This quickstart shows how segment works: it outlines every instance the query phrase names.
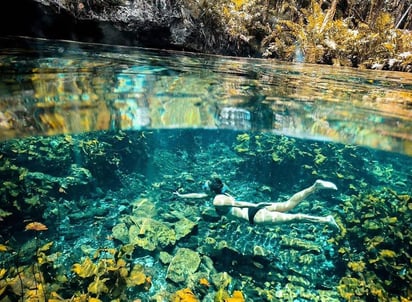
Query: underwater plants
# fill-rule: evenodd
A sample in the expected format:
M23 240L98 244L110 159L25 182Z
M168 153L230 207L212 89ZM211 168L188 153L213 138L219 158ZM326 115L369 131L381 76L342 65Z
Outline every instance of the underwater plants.
M344 236L341 235L334 239L340 247L339 251L347 267L346 274L341 279L337 288L342 298L348 301L364 299L373 299L379 301L406 301L410 296L411 290L412 272L410 268L410 242L412 238L412 233L409 227L412 221L412 197L404 194L399 194L388 187L379 191L368 193L359 193L350 203L346 202L343 210L348 213L356 210L357 216L348 215L341 218L347 228ZM356 209L352 209L352 205L356 205Z
M83 280L79 280L79 286L87 293L98 298L110 293L110 296L124 299L124 292L126 288L138 286L142 290L149 290L151 285L151 278L145 274L143 265L136 264L131 268L123 257L123 253L115 249L99 249L94 256L95 263L88 256L80 263L74 263L72 270Z
M389 189L365 193L372 181L383 176L391 180L397 179L387 167L375 168L370 164L365 167L356 148L313 141L275 137L269 134L245 133L235 142L235 133L224 148L211 147L212 152L189 152L181 157L170 155L171 162L163 164L161 173L148 180L138 173L124 174L124 187L120 190L78 200L72 196L69 185L66 193L57 191L62 197L60 227L75 229L88 225L92 226L86 235L63 231L50 242L43 241L44 236L38 236L39 242L30 239L32 251L17 268L36 263L38 295L45 295L50 301L129 301L137 299L164 297L169 302L175 292L185 289L174 296L176 300L221 301L252 301L329 300L338 300L336 289L341 293L341 299L375 299L395 296L399 291L395 286L410 280L406 258L408 251L407 243L410 238L403 225L407 226L412 206L408 190L400 194ZM267 228L241 224L212 214L213 210L207 202L178 202L171 193L177 188L189 191L199 188L201 180L217 167L219 173L224 173L225 181L238 197L258 201L262 196L275 200L279 191L279 200L291 192L291 186L299 185L321 175L336 177L341 194L334 200L320 197L301 204L304 210L308 209L322 213L333 211L342 217L338 221L341 229L331 241L324 239L330 235L328 228L297 224ZM17 271L0 263L1 285L10 277L16 290L20 289ZM292 175L290 181L271 182L274 178L267 172L273 168L275 177L283 177L284 172L277 167L288 167ZM43 231L43 235L53 235L55 227L53 220L31 218L43 222L51 231ZM13 249L13 242L4 241L0 248L1 255L8 255ZM41 225L28 223L25 235L37 234L34 229L46 229ZM257 181L244 173L252 174L261 169L266 175ZM16 294L8 284L3 294L14 298L24 296ZM233 147L244 142L247 151L234 153ZM34 269L19 269L22 280ZM79 164L72 171L84 175L88 175ZM169 273L174 266L180 274L175 278ZM107 210L104 215L96 214L95 207ZM397 273L398 277L385 277L383 272ZM99 145L89 138L91 150ZM194 265L179 266L183 259ZM177 157L182 159L178 166L173 164ZM281 160L273 160L274 150ZM101 190L110 191L112 187L102 186ZM197 164L190 165L192 155ZM248 163L251 170L242 169ZM400 242L399 248L392 242Z
M39 219L46 212L46 208L56 203L62 197L67 198L78 199L85 195L93 193L96 188L96 180L104 178L96 176L111 173L114 177L104 179L114 186L119 185L121 176L113 173L113 169L121 169L124 173L147 158L146 149L146 138L144 134L130 136L125 132L120 131L100 136L97 140L95 134L61 135L48 137L40 136L29 137L22 139L15 139L4 142L0 145L0 176L5 179L0 188L0 220L12 221L13 217L29 215L34 219ZM132 145L139 146L138 151L132 152Z
M51 263L56 259L52 256L47 254L54 242L49 242L41 246L39 236L37 235L29 241L27 245L27 250L20 249L17 253L9 246L2 251L9 254L5 256L16 266L10 265L8 269L0 268L0 281L1 287L0 294L6 301L13 300L46 302L50 288L46 281ZM48 229L43 223L33 222L26 225L25 231L37 232L42 232ZM27 261L32 262L29 264L21 264Z
M286 171L281 175L278 173L271 173L273 183L284 183L288 178L292 179L301 178L297 175L302 175L302 179L306 175L311 175L317 178L329 178L333 177L339 180L338 187L346 188L352 184L356 174L363 170L364 162L361 155L355 146L346 145L342 146L325 142L300 140L286 136L267 133L261 133L258 135L252 135L248 133L237 134L234 149L242 159L245 166L244 170L256 171L254 177L259 174L259 170L266 171L276 171L280 169ZM256 165L260 165L262 168L251 167L247 166L250 161ZM360 180L357 184L361 187L366 184ZM263 178L266 178L266 173L264 173ZM276 181L282 177L282 181Z
M184 288L186 289L182 289L175 292L171 299L171 302L197 302L201 301L197 299L195 295L189 288Z
M295 139L285 136L280 136L264 133L257 135L251 135L247 133L237 134L236 139L237 143L234 147L234 149L237 153L251 157L269 156L273 162L280 165L283 164L289 164L298 158L304 155L297 147Z
M74 275L70 276L60 270L59 265L55 265L61 253L48 254L54 242L50 242L36 248L36 258L32 264L0 269L0 281L1 289L0 296L6 296L10 299L22 299L22 301L35 301L39 302L54 301L98 301L107 296L122 300L127 300L125 292L127 288L135 288L139 291L148 291L151 286L151 278L146 274L143 266L139 264L132 265L123 258L124 253L115 249L101 249L96 251L93 259L86 257L82 262L73 264ZM62 298L63 295L72 298ZM20 256L12 255L11 258Z

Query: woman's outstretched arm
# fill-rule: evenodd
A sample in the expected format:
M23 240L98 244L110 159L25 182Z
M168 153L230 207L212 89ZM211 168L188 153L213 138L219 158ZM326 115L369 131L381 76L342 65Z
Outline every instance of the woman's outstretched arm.
M209 195L205 193L190 193L182 194L176 191L173 194L181 198L192 199L199 199L208 197Z

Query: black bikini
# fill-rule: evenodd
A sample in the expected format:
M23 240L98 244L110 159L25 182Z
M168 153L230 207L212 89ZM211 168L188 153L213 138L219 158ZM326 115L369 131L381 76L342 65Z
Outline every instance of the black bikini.
M265 207L271 205L270 203L261 203L254 207L249 207L248 210L248 219L249 223L253 225L254 223L254 218L259 210L260 210ZM232 206L216 206L215 209L218 215L221 216L225 216L229 214L232 208Z
M248 217L249 223L253 225L254 223L254 218L259 210L260 210L266 207L272 205L269 203L261 203L257 205L259 206L248 208Z
M261 208L262 207L251 207L253 208L248 208L248 217L249 223L253 225L254 223L254 218L257 213Z
M225 207L221 206L217 206L219 207L215 207L215 209L218 215L221 216L227 216L230 212L230 210L234 207L230 206ZM254 224L254 218L256 214L261 208L262 207L254 207L252 208L248 208L248 219L250 224Z

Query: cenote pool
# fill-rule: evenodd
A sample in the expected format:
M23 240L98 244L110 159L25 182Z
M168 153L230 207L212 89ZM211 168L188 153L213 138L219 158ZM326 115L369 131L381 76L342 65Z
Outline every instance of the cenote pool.
M388 301L410 301L412 297L412 185L412 75L405 73L359 70L252 59L200 55L189 53L19 38L0 40L0 301ZM256 219L269 202L285 202L295 193L313 185L317 179L332 182L338 189L315 190L288 213L316 216L318 220L259 224ZM246 209L247 219L234 219L228 212L224 215L213 206L214 195L208 193L204 182L212 178L223 180L225 194L254 205L263 202L255 212ZM321 222L332 216L336 224Z

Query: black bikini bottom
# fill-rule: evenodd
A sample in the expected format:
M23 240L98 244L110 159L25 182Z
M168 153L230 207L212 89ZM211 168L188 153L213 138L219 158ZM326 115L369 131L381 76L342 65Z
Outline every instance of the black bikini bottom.
M256 207L254 207L248 208L248 219L250 224L254 224L254 218L258 211L261 210L261 209L271 205L271 203L261 203Z
M261 209L263 208L261 207L251 207L253 208L248 208L248 216L249 222L250 224L254 224L254 218L257 212Z

